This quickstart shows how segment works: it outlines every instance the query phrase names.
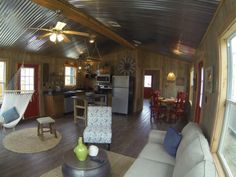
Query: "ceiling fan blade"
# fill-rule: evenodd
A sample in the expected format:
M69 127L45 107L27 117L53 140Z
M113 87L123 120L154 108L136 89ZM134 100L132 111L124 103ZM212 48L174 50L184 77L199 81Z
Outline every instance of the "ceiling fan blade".
M64 39L64 42L69 43L67 42L71 42L71 41L66 35L62 34Z
M46 31L51 32L52 30L51 29L41 28L29 28L27 29L34 30Z
M67 24L59 21L58 21L55 27L53 28L56 30L62 30L66 25Z
M64 34L77 35L86 37L90 37L90 34L88 33L75 31L67 30L63 31Z
M38 36L38 37L35 39L40 40L51 35L53 33L46 33L46 34Z

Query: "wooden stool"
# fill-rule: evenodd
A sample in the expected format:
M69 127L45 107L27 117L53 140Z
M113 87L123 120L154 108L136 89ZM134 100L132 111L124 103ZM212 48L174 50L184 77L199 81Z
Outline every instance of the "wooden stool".
M55 127L55 120L50 117L42 117L44 118L39 118L37 119L38 125L38 130L37 128L38 134L38 136L41 137L42 141L44 139L43 134L45 132L50 132L51 134L54 133L56 139L57 137L57 135Z

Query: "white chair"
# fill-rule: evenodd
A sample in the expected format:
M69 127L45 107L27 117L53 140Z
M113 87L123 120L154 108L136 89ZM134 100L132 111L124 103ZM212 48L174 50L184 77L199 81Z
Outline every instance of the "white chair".
M110 146L112 138L112 127L111 129L112 121L112 112L111 107L105 106L88 106L87 113L87 126L84 131L83 136L85 144L86 143L90 143L107 144L108 146L108 150L110 150Z
M24 114L30 100L31 100L33 93L33 91L22 91L10 90L6 90L4 93L2 105L0 111L0 122L2 125L5 132L5 128L13 128L14 131L15 129L15 127L23 117ZM14 107L15 107L19 115L19 118L11 122L7 123L5 123L3 118L2 115L4 112Z

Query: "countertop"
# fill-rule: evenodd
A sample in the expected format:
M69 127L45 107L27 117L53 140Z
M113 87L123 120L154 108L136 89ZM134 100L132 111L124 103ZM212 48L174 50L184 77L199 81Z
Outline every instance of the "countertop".
M71 90L67 91L44 91L44 95L72 95L78 93L83 93L87 91L85 90Z
M86 90L80 89L76 89L78 90L72 90L56 91L44 91L43 94L46 95L53 96L57 95L72 96L76 95L78 93L86 93L101 94L106 94L111 93L111 89L105 89L101 90L101 89L98 91Z

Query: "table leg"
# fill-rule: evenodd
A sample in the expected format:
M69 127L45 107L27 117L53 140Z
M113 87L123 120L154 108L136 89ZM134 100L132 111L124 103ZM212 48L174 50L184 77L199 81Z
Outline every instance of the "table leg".
M44 140L44 136L43 133L44 133L43 129L43 125L41 123L40 126L41 134L40 132L41 136L41 139Z
M40 136L40 124L38 122L37 129L37 135Z
M55 126L55 123L53 123L53 128L54 134L56 139L57 138L57 134Z

